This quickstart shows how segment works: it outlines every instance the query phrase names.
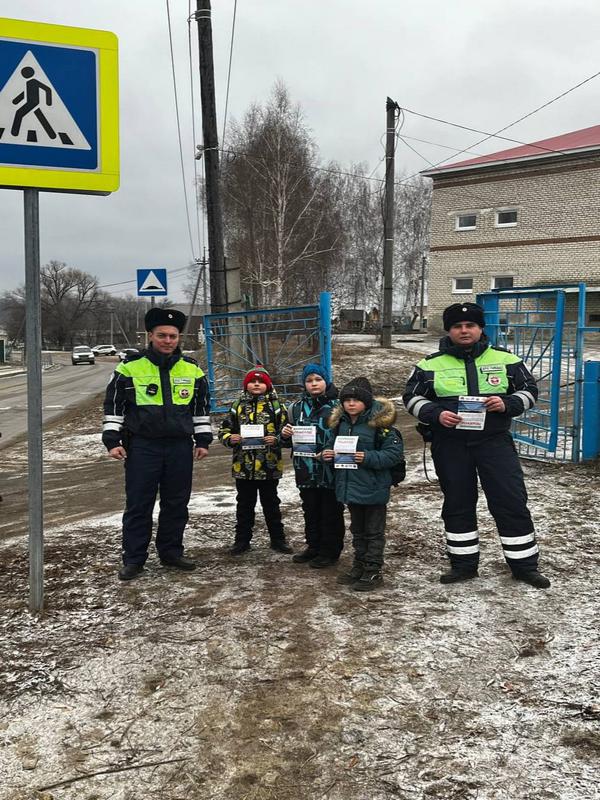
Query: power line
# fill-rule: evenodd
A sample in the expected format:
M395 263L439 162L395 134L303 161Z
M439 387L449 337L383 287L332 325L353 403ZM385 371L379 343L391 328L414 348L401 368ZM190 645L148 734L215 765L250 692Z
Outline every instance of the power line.
M191 23L192 18L191 3L192 0L189 0L188 7L188 53L190 89L192 136L194 147L198 144L196 137L195 114L194 82L193 75L194 71L193 66L192 46ZM204 225L201 221L201 216L198 192L199 181L197 160L194 157L194 179L195 201L195 208L196 212L195 216L197 232L199 255L204 251Z
M223 124L223 132L221 141L224 146L225 143L225 134L226 128L228 107L232 64L236 18L237 6L237 0L234 0L234 6L232 24L228 70L227 79L226 94Z
M193 239L190 220L190 215L185 174L179 108L175 69L172 33L169 0L165 0L166 6L171 65L175 105L176 119L181 169L187 225L190 243L192 259L195 259Z
M600 70L594 74L588 77L524 115L493 133L486 133L483 139L479 140L468 147L476 147L492 138L503 138L498 135L521 122L560 99L561 99L573 91L600 75ZM446 163L449 159L444 159L432 165L433 169ZM455 153L458 155L467 152L467 147ZM420 173L416 173L405 180L409 180ZM540 149L547 149L540 146L532 145L536 147ZM564 153L558 150L554 151L550 150L550 152ZM404 110L413 113L408 108ZM442 122L444 120L437 120Z

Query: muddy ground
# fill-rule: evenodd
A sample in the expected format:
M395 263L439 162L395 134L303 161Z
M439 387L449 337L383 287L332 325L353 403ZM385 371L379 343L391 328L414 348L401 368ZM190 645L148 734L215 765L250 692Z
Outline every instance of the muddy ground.
M437 580L444 563L439 490L424 475L421 448L408 415L401 415L409 457L409 479L394 491L390 506L385 589L363 596L335 583L336 569L315 570L269 551L261 524L251 553L236 560L225 552L232 535L234 501L227 454L218 444L197 471L186 545L201 566L191 575L164 570L152 553L144 577L129 584L118 583L119 522L123 502L122 467L105 459L98 437L100 412L93 403L46 430L46 611L40 618L27 612L25 445L20 442L3 451L0 533L0 796L4 800L148 800L362 800L448 798L585 800L599 797L600 730L598 465L564 466L526 462L525 472L545 570L554 583L546 592L515 583L504 566L500 546L483 500L481 506L482 577L467 584L444 587ZM336 382L367 373L379 393L398 398L416 354L398 350L384 360L377 349L336 347ZM302 523L290 470L280 484L288 535L297 548L302 547ZM346 568L351 558L349 541L339 567Z

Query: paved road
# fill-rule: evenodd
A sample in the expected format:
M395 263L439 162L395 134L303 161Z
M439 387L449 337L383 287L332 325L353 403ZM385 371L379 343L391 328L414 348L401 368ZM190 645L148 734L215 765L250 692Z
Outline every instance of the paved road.
M104 389L117 361L115 357L108 357L97 360L95 365L81 364L73 366L70 361L70 353L55 355L54 360L57 366L44 372L42 381L43 393L43 419L45 423L61 415L67 410L84 403L86 398L96 395ZM27 431L27 375L2 376L0 372L0 431L2 435L0 447L4 446Z

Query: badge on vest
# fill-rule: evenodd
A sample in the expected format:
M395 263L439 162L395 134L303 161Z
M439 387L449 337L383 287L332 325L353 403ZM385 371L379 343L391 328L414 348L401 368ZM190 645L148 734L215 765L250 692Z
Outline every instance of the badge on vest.
M192 378L186 377L177 377L173 378L173 384L176 385L188 385L192 383Z
M481 374L491 373L502 372L503 368L503 365L484 365L479 367Z
M179 390L179 396L184 399L189 397L190 393L189 389L185 388L183 388Z
M497 386L501 384L501 377L498 375L488 375L486 380L489 385L493 386Z
M156 384L148 384L146 388L146 394L150 396L156 396L158 392L158 385Z

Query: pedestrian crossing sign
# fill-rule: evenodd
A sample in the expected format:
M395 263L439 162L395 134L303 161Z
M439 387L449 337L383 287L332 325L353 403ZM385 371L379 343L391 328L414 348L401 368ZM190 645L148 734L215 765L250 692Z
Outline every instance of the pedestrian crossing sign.
M107 194L117 190L119 185L117 37L111 32L0 18L0 187L11 188L32 187L57 191Z

